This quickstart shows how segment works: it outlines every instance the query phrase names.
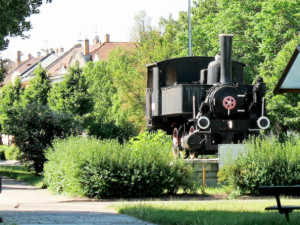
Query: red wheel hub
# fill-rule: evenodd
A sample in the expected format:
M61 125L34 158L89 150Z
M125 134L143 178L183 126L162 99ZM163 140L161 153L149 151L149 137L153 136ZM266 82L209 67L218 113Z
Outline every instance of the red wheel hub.
M230 110L234 109L236 105L236 101L234 97L230 96L228 96L224 98L223 101L223 105L225 109Z

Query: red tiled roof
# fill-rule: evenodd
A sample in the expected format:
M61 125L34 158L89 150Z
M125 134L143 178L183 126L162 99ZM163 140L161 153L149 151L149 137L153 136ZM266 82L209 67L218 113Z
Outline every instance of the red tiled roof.
M9 64L7 68L7 74L4 79L2 84L6 84L11 81L11 79L13 72L17 67L17 63L15 62L13 62Z
M79 45L76 45L68 51L59 59L55 61L55 63L46 68L47 70L47 74L50 76L54 76L59 75L59 73L61 65L63 65L66 67L68 67L69 63L70 63L71 59L75 52L80 51L78 52L82 52L84 51L84 47L81 46L81 44L77 44ZM102 44L95 44L89 46L89 51L90 53L98 49L101 45Z
M109 54L111 51L118 47L123 48L127 50L129 50L135 47L135 44L130 42L104 42L100 47L90 54L92 55L92 59L94 60L95 55L97 55L99 59L99 60L103 61L107 61Z
M19 72L21 74L23 73L36 64L44 58L46 56L41 56L43 57L31 58L21 62L19 66L15 63L11 66L6 77L5 78L3 82L4 85L11 81L12 76L14 72Z
M75 45L74 47L69 50L63 55L53 63L46 68L48 76L55 76L59 74L60 69L61 65L65 65L63 66L67 67L69 62L72 57L74 52L82 49L81 45Z

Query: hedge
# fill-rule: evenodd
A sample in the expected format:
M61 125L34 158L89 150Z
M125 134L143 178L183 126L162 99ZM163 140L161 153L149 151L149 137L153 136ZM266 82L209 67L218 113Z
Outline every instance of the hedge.
M262 138L255 138L245 143L247 151L239 156L232 164L221 169L218 175L220 181L230 186L235 190L239 190L243 193L258 194L257 190L258 186L267 185L267 186L280 185L295 185L300 183L300 138L298 137L291 138L284 143L280 143L275 137L266 137Z
M192 169L184 163L183 159L174 159L171 152L171 145L169 137L161 132L154 134L143 133L134 139L124 144L121 144L114 140L98 140L94 138L74 137L63 140L58 140L54 142L53 149L48 149L46 156L48 161L45 165L44 172L45 181L52 192L59 193L66 193L79 196L86 196L94 198L117 197L143 197L158 196L166 192L170 193L174 193L180 188L187 190L193 190Z

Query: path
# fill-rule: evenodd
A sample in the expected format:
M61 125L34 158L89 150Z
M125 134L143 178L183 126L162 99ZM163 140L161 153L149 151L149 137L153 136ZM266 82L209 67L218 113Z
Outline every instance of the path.
M3 187L2 192L0 195L0 215L2 218L4 224L78 224L123 225L151 225L150 223L136 219L132 217L116 213L114 210L106 208L108 206L114 203L113 202L93 201L86 199L69 198L64 196L55 196L50 194L48 190L35 188L23 182L8 178L2 178Z

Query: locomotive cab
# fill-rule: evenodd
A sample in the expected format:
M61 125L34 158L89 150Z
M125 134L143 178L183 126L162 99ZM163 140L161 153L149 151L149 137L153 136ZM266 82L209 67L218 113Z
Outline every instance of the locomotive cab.
M148 72L147 77L146 110L147 127L150 129L163 129L169 134L173 134L173 143L175 151L185 149L192 153L207 154L215 154L218 149L218 144L233 143L241 142L245 138L251 133L256 132L269 126L269 121L265 114L265 104L264 99L265 89L265 85L260 78L255 85L244 84L244 70L245 64L235 61L231 61L231 55L232 35L220 35L221 56L213 57L202 57L198 56L177 58L162 61L147 65Z

